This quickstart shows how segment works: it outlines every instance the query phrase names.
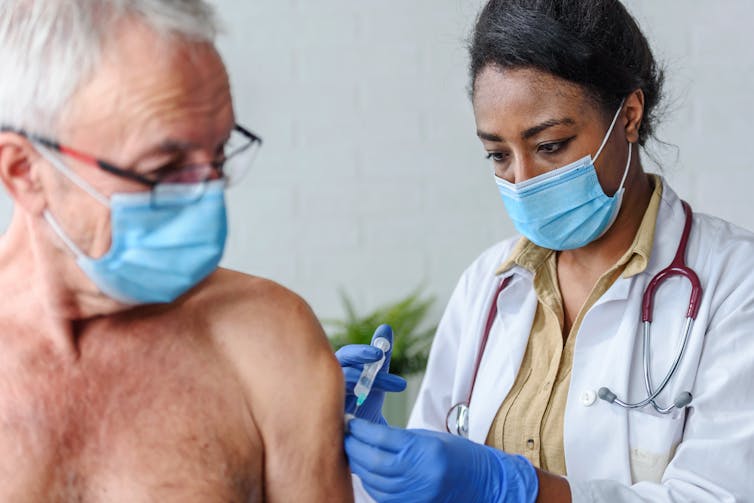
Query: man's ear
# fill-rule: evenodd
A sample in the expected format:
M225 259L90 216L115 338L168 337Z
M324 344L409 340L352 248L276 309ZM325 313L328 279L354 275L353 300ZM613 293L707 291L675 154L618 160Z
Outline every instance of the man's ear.
M41 215L47 206L47 202L40 174L39 155L26 138L15 133L3 132L0 136L0 179L16 205L24 209L29 213L35 215Z
M626 139L633 144L639 142L639 133L641 124L643 119L644 109L644 95L642 89L637 89L626 97L624 107L626 119L625 130Z

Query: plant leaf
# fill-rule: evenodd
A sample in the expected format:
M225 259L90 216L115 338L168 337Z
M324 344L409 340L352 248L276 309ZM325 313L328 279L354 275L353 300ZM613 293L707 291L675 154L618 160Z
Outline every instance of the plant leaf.
M379 307L364 315L359 315L350 297L343 290L339 291L345 313L345 320L323 320L323 324L329 328L329 337L334 350L349 344L369 344L376 328L383 323L391 325L394 332L394 344L391 363L391 373L406 375L424 370L437 325L427 326L427 319L435 300L432 296L423 297L422 293L423 287L419 287L402 299Z

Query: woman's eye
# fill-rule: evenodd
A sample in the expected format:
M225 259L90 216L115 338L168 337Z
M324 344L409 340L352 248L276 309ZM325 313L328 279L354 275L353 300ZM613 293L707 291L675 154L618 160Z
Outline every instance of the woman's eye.
M488 160L492 160L494 162L502 162L506 159L506 154L498 152L489 152L486 157Z
M538 149L540 152L549 153L554 153L558 151L562 146L562 143L548 143L546 144L540 145Z
M547 154L551 154L555 153L559 151L563 148L570 142L572 138L566 140L560 141L541 144L537 147L538 152L546 153Z

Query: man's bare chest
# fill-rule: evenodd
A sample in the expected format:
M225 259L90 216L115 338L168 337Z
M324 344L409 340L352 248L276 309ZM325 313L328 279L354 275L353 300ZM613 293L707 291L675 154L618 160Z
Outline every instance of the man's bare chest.
M178 341L167 345L126 345L96 353L91 360L72 366L56 363L43 354L23 353L14 360L6 357L0 358L0 501L78 501L85 502L114 501L253 501L260 498L262 483L262 446L245 406L243 394L231 372L205 348L182 344Z

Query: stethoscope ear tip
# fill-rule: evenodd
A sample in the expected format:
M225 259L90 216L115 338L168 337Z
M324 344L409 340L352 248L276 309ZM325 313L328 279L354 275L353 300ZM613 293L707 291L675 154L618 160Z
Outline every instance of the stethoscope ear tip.
M606 387L603 387L598 390L598 394L599 398L610 403L612 403L615 401L617 397L610 389Z
M674 402L675 408L682 409L687 406L691 403L693 397L692 397L691 393L687 392L681 392L676 398Z

